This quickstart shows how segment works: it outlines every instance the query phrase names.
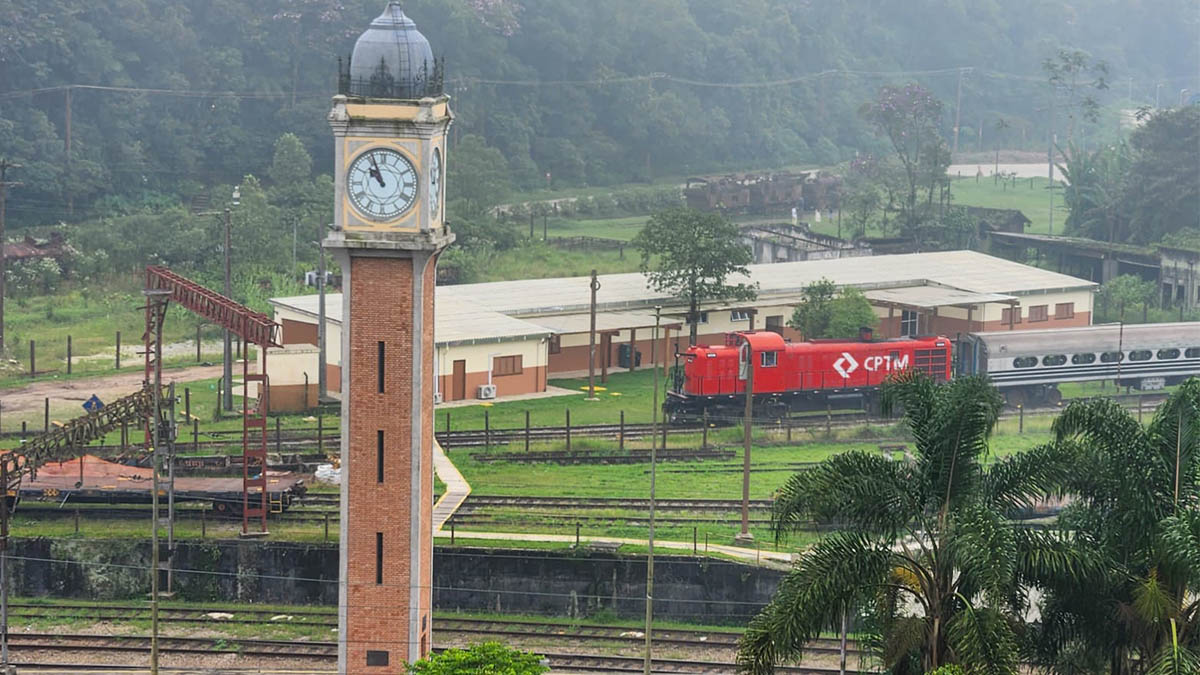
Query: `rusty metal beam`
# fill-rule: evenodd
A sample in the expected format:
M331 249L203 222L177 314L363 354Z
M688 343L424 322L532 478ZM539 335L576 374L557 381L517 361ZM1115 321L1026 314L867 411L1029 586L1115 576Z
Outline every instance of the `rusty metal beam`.
M161 266L147 266L147 289L171 291L169 299L210 322L229 330L247 342L264 347L281 347L279 340L279 326L268 317L185 278Z

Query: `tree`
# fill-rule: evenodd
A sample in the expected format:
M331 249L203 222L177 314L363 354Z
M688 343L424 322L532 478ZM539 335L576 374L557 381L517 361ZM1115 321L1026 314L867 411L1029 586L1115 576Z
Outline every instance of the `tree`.
M1123 185L1130 167L1130 155L1128 146L1124 142L1100 148L1090 153L1081 150L1074 144L1068 145L1069 151L1061 153L1066 160L1056 166L1067 182L1064 191L1064 199L1070 211L1064 227L1071 234L1112 243L1128 241L1130 235Z
M1096 560L1095 572L1085 577L1049 573L1039 580L1047 591L1034 639L1041 662L1055 665L1058 672L1078 672L1081 667L1116 675L1200 673L1200 379L1191 378L1166 400L1146 427L1120 405L1107 397L1072 402L1053 424L1056 444L1081 457L1066 486L1073 498L1059 517L1059 526L1082 556Z
M804 291L801 303L795 307L788 325L799 331L806 340L826 338L849 339L857 337L861 328L875 328L878 323L873 307L860 290L853 288L845 288L838 294L836 284L826 278L808 284Z
M1127 308L1137 305L1141 305L1143 313L1143 321L1150 305L1156 297L1157 289L1155 282L1143 280L1137 276L1125 274L1115 277L1108 282L1102 285L1098 297L1101 306L1108 317L1114 317L1120 321L1125 321L1125 313Z
M497 642L486 642L472 646L467 650L452 648L407 666L407 672L413 675L540 675L549 671L549 667L541 664L542 658L537 655L509 648Z
M632 242L641 254L640 268L655 291L672 293L688 301L689 307L687 320L690 326L690 344L695 345L697 341L700 303L708 301L737 300L753 300L757 295L757 284L740 283L734 284L726 283L726 279L732 274L749 275L747 265L753 260L750 248L741 241L738 227L719 214L703 213L688 208L675 208L655 213Z
M1156 242L1180 228L1200 228L1200 154L1195 149L1200 146L1200 106L1192 105L1173 110L1159 112L1150 117L1145 124L1132 133L1129 142L1132 149L1132 160L1128 167L1121 195L1129 221L1129 240L1139 243Z
M915 82L902 87L888 86L881 88L876 99L862 107L861 114L887 138L902 169L903 189L899 203L894 205L899 211L899 225L902 236L913 238L919 249L922 241L922 228L932 217L934 196L937 189L946 179L946 170L950 163L950 152L940 132L943 104L928 90Z
M269 176L276 186L284 187L310 182L312 169L312 159L299 138L294 134L289 132L280 136L275 143L273 159L269 172Z
M499 150L488 146L481 136L467 135L462 137L447 158L448 174L447 178L448 202L450 208L462 217L480 217L507 197L512 186L505 158Z
M1043 69L1052 88L1052 96L1058 97L1060 91L1065 99L1063 103L1068 116L1068 129L1067 138L1068 144L1073 143L1077 117L1093 123L1098 120L1100 107L1095 92L1107 90L1108 65L1103 60L1093 60L1086 52L1079 50L1059 49L1055 57L1044 59Z
M950 663L960 664L969 675L1017 673L1018 648L1013 626L1022 607L1025 571L1045 566L1069 572L1073 558L1067 545L1045 534L1013 526L1008 516L1051 493L1073 467L1070 447L1047 445L1002 460L988 457L988 440L1004 402L984 377L969 377L938 384L919 372L905 371L883 384L884 410L900 409L915 441L912 461L898 462L864 450L842 453L792 476L776 495L771 524L777 538L805 528L810 521L838 527L800 555L768 606L752 620L738 645L738 665L743 673L768 674L778 662L799 660L807 644L841 621L844 612L861 612L878 633L878 655L886 669L897 674L922 673Z

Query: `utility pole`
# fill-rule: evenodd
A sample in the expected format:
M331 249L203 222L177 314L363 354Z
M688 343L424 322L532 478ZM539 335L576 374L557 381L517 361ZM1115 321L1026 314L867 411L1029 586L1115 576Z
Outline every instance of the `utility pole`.
M0 158L0 353L5 352L4 311L5 281L5 253L4 249L6 204L7 189L21 183L7 180L7 170L11 168L21 168L20 165L12 163L5 159Z
M1056 141L1056 135L1054 131L1055 121L1057 93L1053 87L1051 89L1050 122L1048 150L1048 184L1047 188L1050 194L1050 204L1048 224L1048 234L1053 235L1054 182L1054 148Z
M654 561L655 511L656 501L656 456L658 432L658 369L655 365L653 378L654 386L652 401L652 430L650 496L647 571L645 619L644 631L645 635L644 675L650 675L652 659L652 636ZM651 348L653 360L657 343L662 306L655 306L656 320Z
M318 224L318 237L316 242L318 249L318 265L317 284L319 297L318 304L318 406L327 398L327 379L326 374L327 362L326 339L326 278L325 255L323 247L323 231Z
M967 68L960 68L958 74L955 114L955 119L953 132L953 139L952 156L957 154L958 150L958 146L960 119L962 85L964 74Z
M588 370L588 396L586 400L591 401L597 400L595 393L594 377L595 373L596 347L596 323L597 293L600 287L597 276L597 272L594 268L591 272L590 287L591 292L590 299L589 357Z
M744 356L745 378L744 442L742 506L741 521L741 531L735 538L735 543L747 545L753 542L753 537L749 530L749 501L750 467L753 409L754 353L748 338L743 336L742 352Z
M232 335L229 329L225 328L223 332L223 350L222 409L227 412L232 410L233 403L232 384ZM224 218L224 297L232 299L231 248L231 207L226 207L223 212Z
M71 169L72 149L72 86L66 86L65 91L65 129L64 150L65 158L64 167L67 172L67 177L69 181ZM73 216L73 191L67 190L68 216Z

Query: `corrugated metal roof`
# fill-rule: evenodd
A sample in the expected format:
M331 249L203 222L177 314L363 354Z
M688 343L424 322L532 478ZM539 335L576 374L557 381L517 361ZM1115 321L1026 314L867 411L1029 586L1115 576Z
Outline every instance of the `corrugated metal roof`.
M437 344L458 344L468 342L502 341L528 337L545 337L554 331L544 326L512 317L505 314L487 309L478 304L462 298L448 296L444 293L445 287L438 287L435 308L435 339ZM309 295L275 298L269 301L274 306L305 314L315 319L318 315L319 295ZM339 325L342 314L342 294L326 293L326 314L329 325Z
M739 275L728 280L732 283L752 281L759 283L759 303L778 297L795 298L808 284L825 278L840 286L853 286L870 293L886 289L935 288L954 304L1006 301L1023 294L1072 289L1092 290L1097 283L971 251L949 251L751 265L749 279ZM436 336L438 344L475 340L511 339L555 332L582 332L588 328L578 329L579 316L586 316L590 300L589 277L505 281L437 287ZM598 308L611 318L627 312L633 321L653 326L651 308L657 304L675 312L681 303L667 294L651 290L640 272L599 276ZM316 316L316 295L272 299L272 304ZM341 295L328 294L326 310L332 321L341 316ZM910 291L915 299L934 290Z
M925 285L931 283L975 293L1017 294L1062 289L1091 289L1096 283L971 251L950 251L750 265L748 279L739 275L729 279L731 283L752 281L759 283L759 298L800 293L809 283L825 278L840 286L852 286L864 289ZM531 315L586 309L589 299L588 276L556 279L535 279L495 282L443 287L448 295L466 298L506 314L527 317ZM652 291L641 273L600 275L599 303L602 309L642 308L671 301L671 295Z
M871 301L923 308L931 308L947 306L972 305L985 303L1006 302L1016 300L1015 296L992 293L976 293L937 286L924 285L866 291L864 295Z

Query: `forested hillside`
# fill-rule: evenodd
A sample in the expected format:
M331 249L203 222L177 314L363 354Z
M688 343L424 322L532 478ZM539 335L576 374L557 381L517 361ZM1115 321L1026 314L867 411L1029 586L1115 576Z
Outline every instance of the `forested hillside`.
M918 80L946 103L945 134L950 139L961 66L971 68L962 79L959 151L1046 147L1049 89L1041 64L1061 47L1081 48L1109 65L1109 90L1100 93L1109 113L1079 135L1083 141L1116 131L1115 109L1174 102L1182 88L1198 89L1198 14L1192 0L1095 0L1086 2L970 0L410 0L403 5L447 62L447 87L458 114L456 141L477 136L469 158L494 181L514 187L596 185L737 168L836 163L880 143L856 111L881 84ZM383 0L150 0L2 0L0 9L0 155L23 165L9 204L10 227L158 209L249 175L267 176L279 136L292 131L314 159L314 173L329 173L332 145L325 120L339 56L349 54L354 38L383 7Z

